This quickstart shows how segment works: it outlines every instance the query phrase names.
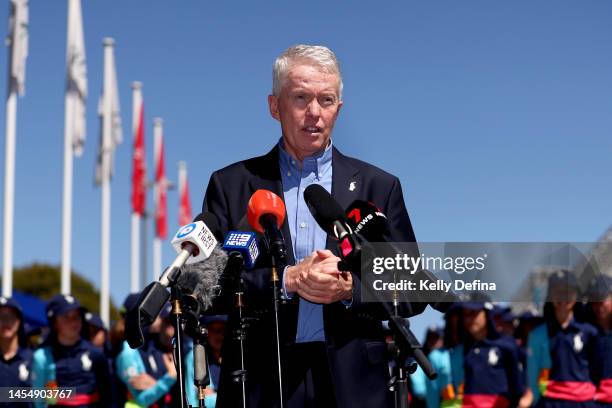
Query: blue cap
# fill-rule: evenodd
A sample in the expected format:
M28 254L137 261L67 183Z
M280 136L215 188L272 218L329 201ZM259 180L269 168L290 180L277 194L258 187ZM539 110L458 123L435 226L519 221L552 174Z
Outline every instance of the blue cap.
M46 308L46 313L48 318L50 319L55 317L69 312L73 310L81 309L81 306L77 299L70 295L63 295L59 294L52 297L48 302Z
M227 315L205 315L200 318L200 322L205 325L212 324L210 323L217 322L227 322Z
M527 321L540 319L540 317L536 312L532 310L529 310L522 313L518 316L518 319L521 321Z
M19 314L20 316L24 315L21 307L18 302L14 299L9 297L0 297L0 307L10 307L16 310Z
M84 318L87 323L92 326L95 327L102 329L106 329L106 328L100 316L99 315L88 311L88 312L85 313Z
M588 302L600 302L606 299L606 297L612 293L612 277L604 274L599 274L590 280L587 292Z
M550 274L548 281L548 285L549 291L553 288L557 287L564 288L569 288L577 290L579 289L578 281L577 280L576 275L565 269L560 269Z
M511 307L507 306L503 307L505 306L494 305L493 314L494 316L504 322L512 322L514 318Z
M128 295L127 295L123 302L122 306L120 309L120 313L124 315L136 304L139 298L140 294L141 293L132 293Z

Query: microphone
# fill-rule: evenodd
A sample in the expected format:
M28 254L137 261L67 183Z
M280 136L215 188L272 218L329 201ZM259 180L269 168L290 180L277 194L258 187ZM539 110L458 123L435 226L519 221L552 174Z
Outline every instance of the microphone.
M337 202L325 188L318 184L311 184L304 190L304 199L313 217L318 224L327 234L335 237L339 242L338 246L343 258L349 263L353 263L357 261L356 257L361 250L361 244L348 222L343 210Z
M284 239L280 229L285 220L286 208L281 198L269 190L258 189L249 200L247 208L247 218L252 228L259 232L264 234L265 241L272 258L277 260L284 261L286 257L286 249Z
M217 244L216 236L220 234L220 230L216 216L211 213L201 213L189 224L180 228L172 241L179 254L172 263L164 272L158 281L150 283L141 293L135 305L128 312L126 316L126 338L131 348L137 348L144 345L144 338L141 327L150 325L158 315L170 296L167 288L172 287L180 274L181 267L187 262L198 262L209 257Z
M225 270L228 260L228 254L217 244L211 252L210 256L203 261L184 265L181 269L181 273L176 281L176 285L184 296L192 296L197 302L199 312L203 312L211 308L215 298L221 294L222 287L221 282L224 269Z
M361 254L361 241L365 247L369 242L358 233L354 232L350 226L345 215L337 201L322 186L314 184L307 187L304 193L304 197L314 218L325 231L339 239L339 246L343 257L351 259L349 266L356 267ZM419 343L412 332L403 324L397 324L401 319L390 311L378 293L370 289L369 293L380 302L389 320L391 329L396 333L405 350L409 350L417 362L423 369L430 379L434 379L437 375L423 352Z
M346 211L348 217L355 225L354 230L359 233L365 239L370 242L385 242L394 254L398 254L402 252L386 238L389 234L388 219L373 203L361 200L354 200ZM445 313L453 303L459 300L456 294L450 291L436 291L434 295L435 301L431 301L427 302L431 307L440 312ZM441 280L427 269L420 269L414 276L413 280L427 280L433 282Z
M237 252L241 254L244 260L244 266L247 270L253 268L259 255L259 250L257 242L257 234L250 232L230 231L226 237L222 247L227 253Z

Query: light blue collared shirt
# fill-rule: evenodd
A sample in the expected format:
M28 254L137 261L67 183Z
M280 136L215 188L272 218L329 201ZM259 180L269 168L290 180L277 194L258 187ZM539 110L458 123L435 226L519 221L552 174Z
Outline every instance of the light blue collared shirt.
M309 157L305 157L302 163L302 168L298 167L298 162L288 154L284 147L282 137L279 143L279 164L283 188L288 223L292 239L293 252L297 263L309 255L316 249L325 249L327 235L318 225L311 214L305 202L303 195L305 188L312 184L319 184L331 193L332 179L332 145L331 141L325 150ZM322 305L300 298L296 339L296 343L300 343L316 341L325 341Z

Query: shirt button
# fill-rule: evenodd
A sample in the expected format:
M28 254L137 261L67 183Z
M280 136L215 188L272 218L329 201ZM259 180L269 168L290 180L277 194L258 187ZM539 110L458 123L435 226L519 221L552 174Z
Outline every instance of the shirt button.
M289 170L287 173L287 176L291 176L291 172Z
M479 354L480 353L480 349L479 348L475 348L474 351L475 354Z
M301 222L299 226L300 228L304 228L306 227L306 223L305 222Z

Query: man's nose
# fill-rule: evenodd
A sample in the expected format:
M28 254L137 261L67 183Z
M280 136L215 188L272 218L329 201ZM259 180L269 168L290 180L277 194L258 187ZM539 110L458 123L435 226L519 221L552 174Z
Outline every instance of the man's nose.
M317 98L312 98L311 102L308 104L307 109L307 115L317 118L320 116L321 108L321 107L318 102Z

